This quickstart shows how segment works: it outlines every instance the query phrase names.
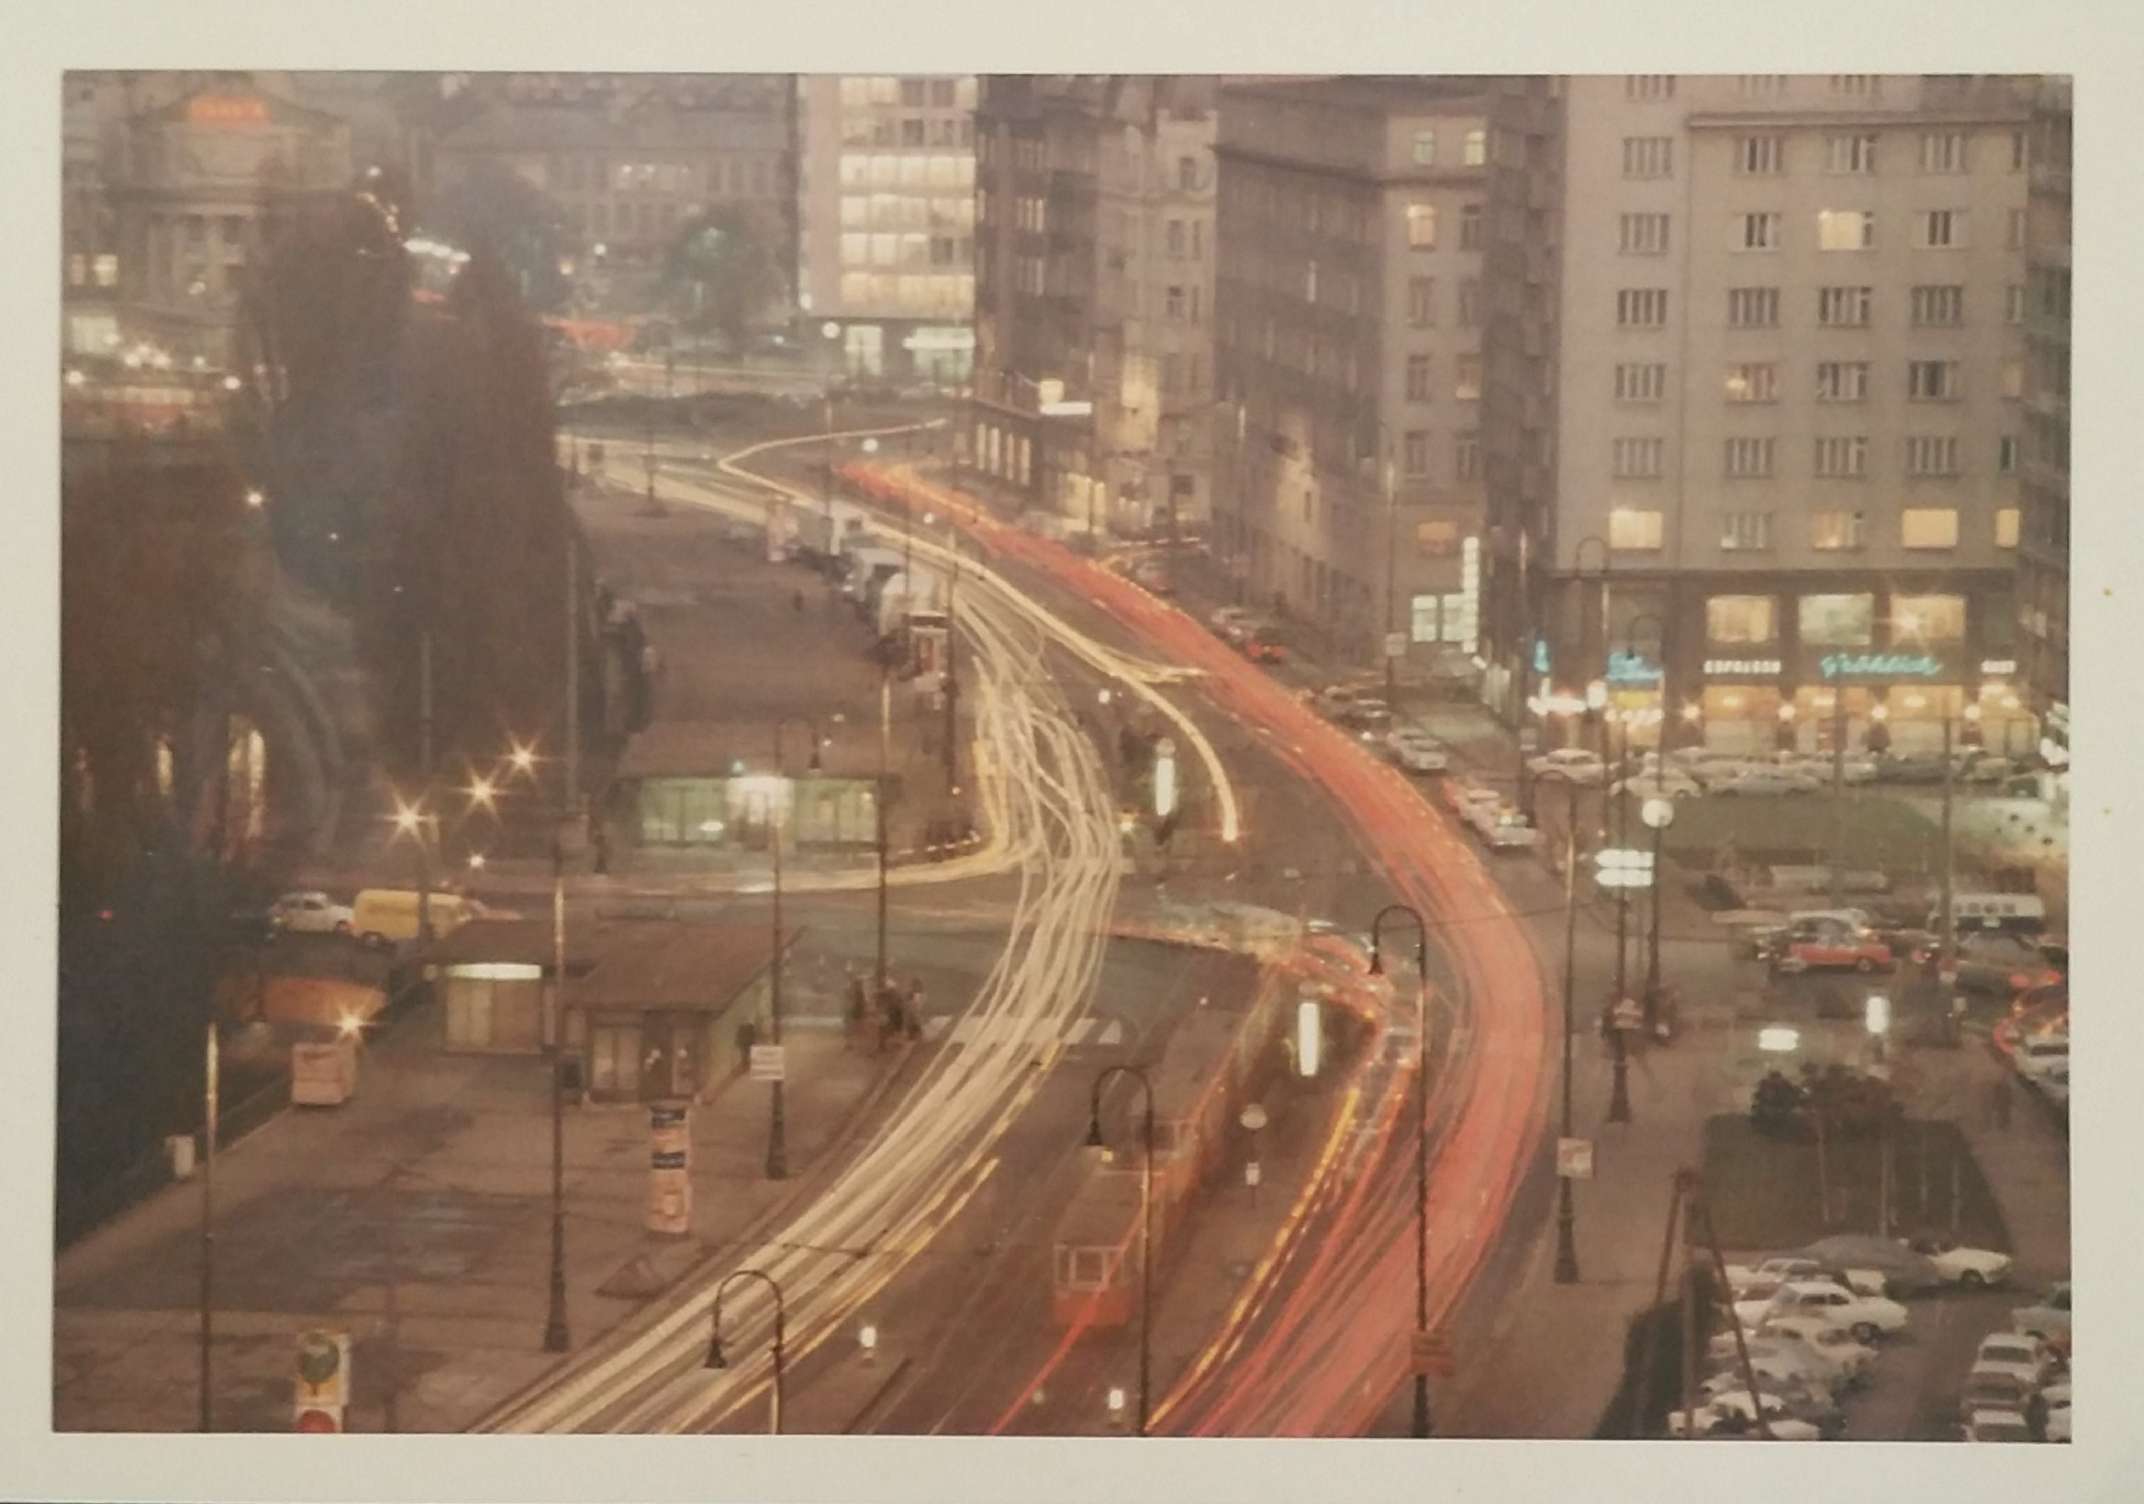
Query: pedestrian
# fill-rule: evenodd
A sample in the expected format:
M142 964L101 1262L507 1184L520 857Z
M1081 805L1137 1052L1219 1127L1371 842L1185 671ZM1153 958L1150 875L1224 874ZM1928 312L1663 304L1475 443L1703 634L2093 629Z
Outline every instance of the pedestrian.
M905 1002L905 1032L910 1041L920 1041L922 1034L922 1013L923 989L918 981L911 979Z
M852 966L848 971L847 996L847 1017L848 1031L852 1042L859 1038L866 1023L867 1003L866 990L861 977Z
M803 591L799 589L793 592L793 608L796 613L801 614L805 609L805 599Z

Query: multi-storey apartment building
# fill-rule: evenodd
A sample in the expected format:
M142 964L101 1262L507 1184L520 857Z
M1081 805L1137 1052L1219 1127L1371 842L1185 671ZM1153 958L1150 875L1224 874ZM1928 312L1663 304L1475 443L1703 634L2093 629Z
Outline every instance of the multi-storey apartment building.
M975 78L867 75L799 75L795 80L798 128L798 305L809 339L827 348L830 367L867 377L922 376L943 382L966 381L974 358Z
M1091 75L985 77L978 110L977 379L970 448L976 467L1045 507L1119 531L1196 526L1205 513L1213 366L1215 85L1210 78Z
M1960 736L2023 751L2038 742L2015 672L2028 120L2018 82L1984 76L1634 75L1500 81L1492 109L1488 374L1483 437L1491 524L1486 573L1488 698L1517 720L1603 680L1626 710L1662 709L1669 739L1736 747L1938 744L1947 718Z
M2067 77L2042 80L2033 100L2027 221L2026 357L2023 438L2023 508L2018 563L2021 675L2043 720L2042 751L2051 767L2065 768L2068 760L2069 682L2069 426L2071 253L2071 82Z
M1479 441L1487 97L1477 79L1352 79L1240 84L1224 90L1219 145L1215 549L1247 595L1324 629L1343 650L1374 656L1394 633L1408 658L1468 662L1478 650L1482 495Z

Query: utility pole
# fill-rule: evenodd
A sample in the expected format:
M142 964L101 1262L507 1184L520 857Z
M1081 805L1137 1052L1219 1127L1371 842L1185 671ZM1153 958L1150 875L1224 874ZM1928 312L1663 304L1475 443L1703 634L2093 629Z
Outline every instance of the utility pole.
M1568 799L1565 859L1565 933L1563 989L1563 1021L1561 1103L1561 1129L1564 1139L1572 1137L1572 1055L1575 984L1577 817L1577 784L1565 777ZM1556 1284L1575 1284L1580 1279L1575 1246L1575 1214L1570 1176L1558 1175L1557 1249L1554 1274Z
M877 869L875 983L872 1007L877 1007L887 985L888 896L888 817L890 746L890 670L881 665L878 784L875 800L875 836Z
M579 691L579 666L580 644L578 599L578 543L575 519L569 513L565 565L566 694L565 699L564 816L572 819L579 811L580 696Z
M1623 1004L1627 997L1627 944L1630 888L1626 882L1619 882L1616 891L1616 955L1614 1001L1611 1006L1610 1030L1613 1065L1612 1093L1606 1120L1615 1123L1628 1123L1631 1119L1628 1085L1628 1030L1623 1027ZM1616 850L1627 850L1627 777L1611 786L1607 780L1615 776L1615 769L1604 767L1604 796L1613 800L1613 822ZM1629 748L1629 711L1610 708L1603 715L1613 715L1620 730L1618 745L1618 765L1627 760ZM1659 878L1657 872L1652 875L1657 889Z
M1953 810L1955 774L1953 756L1954 719L1947 710L1943 720L1943 776L1940 823L1941 856L1938 975L1956 965L1956 945L1954 903L1954 865Z
M960 572L959 536L956 529L951 542L951 567L948 580L945 616L945 654L943 670L944 748L944 763L948 794L958 794L957 725L957 685L955 655L956 630L955 599Z
M1829 887L1829 902L1835 910L1842 906L1844 857L1843 842L1845 736L1847 723L1845 709L1845 687L1840 684L1833 687L1832 766L1832 793Z
M563 1183L564 1030L567 969L565 863L562 822L553 839L552 950L552 975L545 1043L549 1063L552 1128L551 1240L549 1282L549 1307L543 1341L544 1351L562 1353L570 1347L566 1292Z
M219 1124L219 1065L217 1021L212 1003L205 1031L204 1076L205 1089L201 1218L201 1252L199 1334L199 1430L204 1433L212 1432L212 1359L214 1284L214 1167Z
M432 636L428 627L420 635L420 766L424 799L432 793L434 732L432 649ZM429 903L431 883L429 852L427 848L426 816L420 811L415 832L419 869L418 914L418 940L420 951L428 951L433 937Z

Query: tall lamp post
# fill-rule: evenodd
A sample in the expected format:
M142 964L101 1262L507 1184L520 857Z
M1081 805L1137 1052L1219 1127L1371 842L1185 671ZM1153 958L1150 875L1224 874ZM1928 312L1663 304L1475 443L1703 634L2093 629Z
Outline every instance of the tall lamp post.
M1552 771L1541 775L1538 781L1563 781L1568 799L1565 860L1565 952L1564 956L1561 1109L1561 1135L1566 1139L1573 1137L1572 1062L1575 979L1576 891L1578 784L1566 774ZM1580 1280L1575 1245L1575 1215L1570 1177L1558 1174L1557 1248L1554 1271L1555 1283L1572 1284Z
M204 1120L201 1213L201 1253L199 1335L199 1430L204 1433L212 1431L212 1316L214 1296L214 1168L220 1101L218 1020L212 1004L204 1033Z
M1661 990L1660 956L1663 834L1675 819L1675 806L1672 798L1664 794L1656 794L1645 798L1640 810L1642 822L1652 831L1652 902L1644 1003L1648 1028L1656 1022Z
M1090 1096L1090 1125L1086 1143L1091 1148L1104 1148L1101 1120L1101 1095L1109 1081L1118 1074L1129 1076L1139 1083L1144 1099L1141 1199L1141 1302L1137 1434L1142 1437L1149 1434L1153 1257L1152 1230L1153 1204L1153 1175L1156 1146L1155 1098L1151 1081L1144 1071L1131 1065L1111 1065L1098 1074L1093 1081Z
M1391 637L1399 631L1397 601L1398 509L1397 489L1393 482L1389 429L1381 418L1376 425L1378 436L1378 480L1387 516L1384 642L1380 643L1385 665L1385 699L1388 706L1396 704L1396 658L1391 649Z
M1425 1340L1429 1332L1428 1295L1428 1164L1429 1148L1427 1090L1429 1035L1428 1021L1427 922L1418 909L1398 903L1388 905L1373 918L1370 974L1382 976L1381 933L1386 919L1403 915L1411 918L1417 930L1417 1015L1418 1049L1415 1108L1417 1146L1416 1169L1416 1334ZM1414 1377L1413 1436L1426 1439L1433 1433L1428 1373L1418 1353Z
M793 717L776 720L773 736L774 783L769 793L769 832L772 857L772 953L770 979L771 1043L779 1048L783 1039L783 966L784 936L782 920L782 813L787 794L783 744L783 731L791 722L804 726L811 735L810 772L820 772L820 735L816 721ZM770 1135L765 1174L773 1181L787 1178L784 1083L779 1074L771 1083Z
M723 1299L729 1288L740 1280L756 1280L764 1283L772 1293L774 1304L774 1320L771 1355L773 1372L770 1425L770 1435L781 1435L785 1364L785 1304L781 1285L772 1277L757 1269L740 1269L726 1277L717 1287L712 1306L712 1328L710 1346L702 1368L720 1371L729 1367L721 1339Z

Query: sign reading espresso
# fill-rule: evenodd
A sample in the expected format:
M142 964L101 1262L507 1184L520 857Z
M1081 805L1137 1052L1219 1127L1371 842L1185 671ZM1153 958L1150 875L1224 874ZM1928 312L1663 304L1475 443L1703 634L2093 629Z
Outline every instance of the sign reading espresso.
M1706 659L1703 666L1705 675L1709 677L1778 677L1782 671L1782 662L1777 659Z
M1819 660L1819 670L1826 680L1854 678L1934 678L1943 671L1941 662L1933 655L1904 653L1829 653Z

